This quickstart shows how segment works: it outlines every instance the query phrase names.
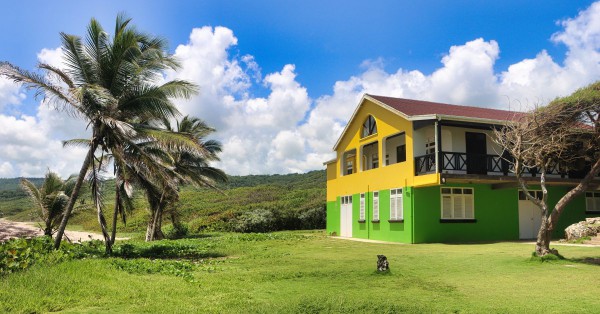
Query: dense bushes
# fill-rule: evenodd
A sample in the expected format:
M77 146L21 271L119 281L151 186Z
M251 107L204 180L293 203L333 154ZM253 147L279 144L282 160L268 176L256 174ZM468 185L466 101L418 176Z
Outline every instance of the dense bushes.
M267 232L283 230L320 229L325 228L325 219L326 211L324 206L309 209L304 211L283 210L279 208L271 209L258 208L241 214L230 222L230 227L232 231L241 232Z
M174 239L201 232L224 231L262 232L278 230L318 229L325 227L325 212L326 178L325 171L315 171L303 174L232 176L228 184L220 184L221 191L214 191L210 189L200 189L190 186L183 187L180 192L180 200L177 206L179 219L184 225L172 227L167 218L163 223L163 231L168 238ZM137 191L134 195L134 210L128 214L127 225L118 223L118 232L144 232L147 226L148 215L146 198L143 193ZM9 219L20 220L29 220L30 204L25 197L8 200L0 200L0 208ZM71 224L77 225L84 229L99 232L96 212L89 210L81 210L70 220ZM107 193L105 201L106 210L111 211L114 205L114 193ZM105 181L105 191L114 190L114 180ZM90 196L85 192L79 199L83 202L89 203ZM0 179L0 185L4 179Z
M53 264L67 260L98 256L103 254L103 245L101 241L89 241L82 244L76 243L74 244L62 242L60 250L53 250L53 241L49 236L29 239L13 239L0 244L0 276L27 269L35 264L46 263Z

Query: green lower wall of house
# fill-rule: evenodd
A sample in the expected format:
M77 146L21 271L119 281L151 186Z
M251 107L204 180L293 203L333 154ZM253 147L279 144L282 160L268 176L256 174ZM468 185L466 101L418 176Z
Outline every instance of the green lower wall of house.
M474 194L475 222L441 222L441 192L439 186L414 189L415 209L414 226L415 230L414 243L503 241L519 240L518 188L492 190L490 185L480 184L448 184L447 187L474 187ZM585 211L585 198L581 196L571 202L560 217L559 222L553 233L554 238L564 238L564 229L569 225L586 218ZM552 208L569 189L562 187L549 187L549 207Z
M414 225L415 231L414 243L449 242L486 241L511 240L518 240L519 235L518 214L518 201L516 189L492 190L490 185L479 184L465 185L449 185L444 186L474 187L474 195L475 222L440 222L441 214L441 190L439 186L414 189L415 209Z
M341 198L337 197L336 201L327 202L326 207L326 231L328 235L340 235L340 199Z
M403 214L404 218L404 222L389 222L390 216L390 190L383 190L379 191L379 197L380 217L379 222L373 222L373 211L372 204L373 192L365 192L365 222L359 222L360 212L360 194L356 194L352 195L352 237L357 238L396 242L412 243L412 188L404 188L403 204L404 208ZM340 210L341 204L340 197L337 197L336 201L327 202L327 211L326 230L327 234L340 235Z
M379 190L380 222L373 222L372 202L373 192L365 192L365 222L359 222L360 212L360 194L352 194L352 236L358 238L408 243L457 242L510 241L519 240L518 189L514 188L492 190L491 185L481 184L448 184L444 187L474 187L474 194L475 222L441 222L441 203L440 186L417 188L403 188L403 207L404 222L389 222L389 208L390 190ZM571 202L562 214L558 224L554 231L554 238L564 238L564 230L568 225L583 220L591 215L585 215L585 196L580 196ZM327 202L327 225L326 229L328 234L340 235L340 196L334 201ZM564 187L549 187L549 205L551 209L569 189ZM535 189L540 187L531 187Z

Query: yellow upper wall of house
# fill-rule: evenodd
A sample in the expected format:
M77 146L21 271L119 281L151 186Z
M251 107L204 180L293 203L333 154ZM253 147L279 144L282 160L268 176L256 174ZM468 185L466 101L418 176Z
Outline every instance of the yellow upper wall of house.
M432 174L415 177L414 173L413 136L412 122L383 107L365 99L356 114L353 120L349 122L346 132L340 141L336 151L337 156L336 161L327 165L327 201L333 201L339 196L393 188L400 188L417 185L421 186L439 184L439 174ZM386 166L382 143L388 137L402 132L405 132L406 161ZM360 147L378 141L379 168L368 170L360 170L362 162ZM355 166L357 172L350 175L341 176L341 159L344 153L355 148L358 156ZM362 125L370 114L375 118L377 125L377 133L362 139L360 137Z

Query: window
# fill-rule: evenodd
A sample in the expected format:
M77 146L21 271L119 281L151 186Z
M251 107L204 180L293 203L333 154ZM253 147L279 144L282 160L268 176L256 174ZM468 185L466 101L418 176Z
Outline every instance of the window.
M389 154L386 154L385 159L385 164L386 166L389 165Z
M352 197L351 195L349 196L342 196L341 199L341 204L344 205L351 205L352 203Z
M600 193L598 192L586 192L586 211L589 212L600 212Z
M361 136L361 138L363 138L377 133L377 129L376 122L373 116L369 115L369 116L365 121L363 125Z
M542 191L539 191L529 190L529 193L533 196L539 200L542 200L543 196L543 195ZM528 200L524 191L520 190L519 191L519 200Z
M347 161L346 159L346 174L348 175L353 173L353 161L352 159L348 159Z
M379 160L378 155L377 153L372 155L372 167L370 168L374 169L378 168L379 164Z
M474 190L471 188L441 188L441 219L465 219L474 220Z
M406 161L406 145L401 145L396 147L396 162L402 162Z
M373 192L373 221L379 221L379 192Z
M403 212L402 193L402 189L391 189L390 192L390 221L399 221L403 220Z
M363 193L361 194L360 195L360 208L359 217L359 221L365 221L365 194Z

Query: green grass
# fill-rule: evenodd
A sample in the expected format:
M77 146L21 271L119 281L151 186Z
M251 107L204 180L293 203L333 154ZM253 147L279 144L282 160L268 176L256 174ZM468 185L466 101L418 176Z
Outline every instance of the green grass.
M365 243L325 237L322 232L283 232L270 234L210 234L200 238L150 243L131 241L119 243L115 252L131 258L88 259L68 261L54 266L35 266L23 272L12 274L0 280L0 312L39 312L62 311L66 313L123 313L252 312L287 313L345 312L368 313L422 312L449 313L588 313L598 311L600 304L599 270L600 248L559 246L559 251L567 259L541 263L530 259L533 245L520 243L470 244L458 245L432 244L406 245ZM386 274L375 273L377 254L387 255L392 270ZM147 259L146 256L160 256L160 260Z

